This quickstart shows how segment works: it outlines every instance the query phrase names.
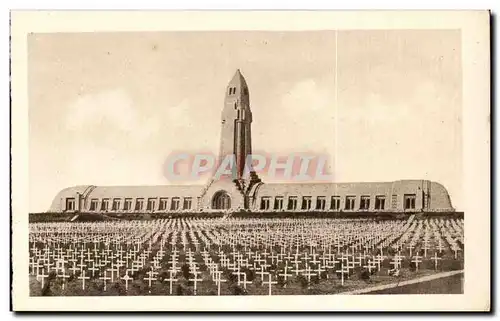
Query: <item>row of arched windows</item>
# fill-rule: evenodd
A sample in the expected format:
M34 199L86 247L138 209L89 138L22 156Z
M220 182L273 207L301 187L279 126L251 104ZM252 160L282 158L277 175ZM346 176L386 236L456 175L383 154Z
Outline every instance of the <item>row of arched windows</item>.
M193 207L193 197L161 197L159 198L92 198L87 206L86 210L93 212L103 212L114 211L118 212L123 211L164 211L191 210ZM67 198L65 211L72 211L76 210L75 202L75 198Z
M309 210L313 209L322 210L345 210L349 211L358 210L385 210L387 207L385 195L376 195L374 198L374 207L370 207L373 196L367 195L362 195L358 197L353 195L346 195L343 204L341 204L341 196L331 196L329 204L327 204L327 196L316 196L314 200L312 196L302 196L300 204L299 203L299 196L288 196L286 204L284 196L264 196L260 198L260 203L258 207L261 210ZM408 210L412 210L416 208L416 194L403 194L403 209ZM397 207L397 199L398 195L392 195L393 207Z

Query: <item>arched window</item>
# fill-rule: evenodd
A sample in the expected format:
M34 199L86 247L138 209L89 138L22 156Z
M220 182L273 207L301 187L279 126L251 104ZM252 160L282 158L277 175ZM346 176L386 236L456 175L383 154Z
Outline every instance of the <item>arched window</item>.
M229 209L231 208L231 199L229 195L228 195L226 191L218 191L214 196L212 202L212 209L216 209L220 210Z

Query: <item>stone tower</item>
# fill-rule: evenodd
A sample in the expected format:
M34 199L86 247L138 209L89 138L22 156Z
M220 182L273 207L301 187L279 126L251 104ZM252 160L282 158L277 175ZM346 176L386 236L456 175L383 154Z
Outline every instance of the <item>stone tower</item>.
M238 185L242 192L256 181L260 181L253 170L245 171L245 163L248 156L252 154L251 133L252 113L250 107L249 89L245 80L239 69L238 69L226 88L224 104L221 116L221 130L219 160L219 164L229 155L234 158L235 162L233 168L231 168L233 174L232 178Z

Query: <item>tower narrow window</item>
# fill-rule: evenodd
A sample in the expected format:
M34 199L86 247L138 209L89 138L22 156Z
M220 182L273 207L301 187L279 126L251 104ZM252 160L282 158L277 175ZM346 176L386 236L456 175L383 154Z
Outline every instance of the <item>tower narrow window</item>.
M360 210L368 210L370 206L370 196L361 196L360 201Z
M131 198L127 198L124 200L124 204L123 209L126 211L130 211L132 208L132 200Z
M112 207L112 211L118 211L120 204L120 199L116 198L114 199L113 200Z
M297 206L297 196L291 196L288 198L288 202L287 209L290 210L296 210Z
M331 208L333 210L340 210L340 197L338 196L332 196L331 201L330 209Z
M311 207L311 196L303 196L302 200L302 204L301 209L304 210L309 210Z
M66 210L69 211L74 211L75 209L75 198L67 198L66 201Z
M101 211L107 211L109 206L109 199L103 199L101 205Z
M415 209L415 205L416 195L414 194L405 194L404 197L404 209L407 210L411 210Z
M354 210L355 202L355 196L346 196L345 210Z
M97 199L91 199L90 206L89 210L92 211L97 211L98 205L99 200Z
M192 198L190 197L185 197L184 200L183 205L183 209L188 210L192 208Z
M376 196L375 203L375 209L378 210L384 210L385 208L385 196Z
M161 211L165 211L167 208L167 202L168 198L160 198L159 203L159 210Z
M140 198L138 198L137 200L136 198L135 211L142 211L143 207L144 199Z
M268 210L270 206L270 197L262 197L261 200L261 204L260 209L263 210Z
M277 196L276 198L275 196L274 205L274 209L277 210L281 210L283 207L283 197L281 196Z
M175 211L179 210L180 200L180 198L178 197L174 197L173 199L172 197L171 208L169 208L173 211Z
M152 198L149 198L147 204L147 211L154 211L156 206L155 207L156 203L156 199Z
M325 196L318 196L316 200L316 209L320 210L324 210L326 205L326 200Z

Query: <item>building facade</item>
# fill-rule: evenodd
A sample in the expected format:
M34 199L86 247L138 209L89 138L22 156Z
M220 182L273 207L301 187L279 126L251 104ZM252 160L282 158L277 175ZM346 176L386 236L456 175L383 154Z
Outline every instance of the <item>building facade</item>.
M221 115L221 130L219 156L219 163L229 156L235 158L230 168L233 174L232 179L218 179L214 177L205 185L186 186L182 185L142 186L98 186L90 185L69 187L59 192L54 199L48 212L56 213L69 212L112 213L136 213L149 212L153 213L186 212L237 211L244 210L258 212L290 211L295 212L319 211L332 212L366 211L371 212L449 212L454 211L449 195L445 187L439 183L426 180L400 180L391 182L327 183L310 183L270 184L264 183L252 169L245 171L245 166L252 153L251 128L253 117L250 105L250 95L247 82L238 69L226 89L224 105Z

